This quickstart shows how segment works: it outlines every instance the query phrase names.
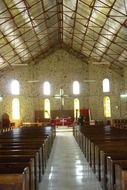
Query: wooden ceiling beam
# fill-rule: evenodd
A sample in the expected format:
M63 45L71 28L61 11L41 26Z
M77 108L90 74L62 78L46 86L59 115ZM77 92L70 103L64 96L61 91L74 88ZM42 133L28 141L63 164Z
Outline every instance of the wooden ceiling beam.
M96 45L96 43L98 43L101 44L104 47L105 47L103 43L101 43L101 41L98 41L99 38L97 38L96 40L94 38L92 38L92 35L89 35L88 34L86 36L87 36L92 39L91 40L95 42L94 47ZM112 43L112 40L108 39L107 37L100 33L100 34L98 37L102 36L104 39L109 40ZM92 28L89 28L89 30L95 33L98 35L98 33L94 30ZM121 45L117 44L116 45L121 48L124 48ZM112 51L114 51L115 54L115 52L112 48ZM67 29L66 32L68 32ZM83 41L82 39L79 39ZM68 25L68 23L66 23ZM91 52L92 53L93 50ZM70 34L70 31L69 34ZM70 25L69 25L70 26ZM71 27L70 27L71 28ZM65 29L64 29L65 30ZM77 29L78 30L78 29ZM83 34L83 33L82 33ZM93 48L94 49L94 48ZM117 52L116 52L117 53ZM91 56L91 55L90 56Z
M21 0L19 1L18 1L11 5L13 6L10 6L9 4L9 9L14 10L12 9L16 9L17 11L16 5L23 3L22 2L22 0ZM39 1L36 0L36 2L32 4L32 5L27 8L30 9L36 5L40 3L40 1L38 0ZM7 1L8 1L9 0L7 0ZM23 6L23 8L24 8L24 7ZM24 12L24 11L23 10L23 12Z
M62 45L63 41L63 0L56 0L57 8L57 16L58 24L59 38L58 36L59 40L60 45Z
M94 27L95 28L96 27L101 28L103 27L97 23L96 22L91 20L91 23L94 25L97 25L95 26ZM87 20L89 19L85 16L83 15L82 15L78 12L77 14ZM113 36L114 34L114 33L106 28L105 29L104 27L105 31L110 32ZM126 42L127 42L127 40L118 35L118 37ZM78 21L83 27L86 27L86 25L84 25ZM65 7L72 11L72 9L66 6ZM70 18L67 14L64 13L64 15ZM95 30L92 30L92 31L97 33L98 34ZM112 29L115 29L111 27L113 26L111 26L109 27ZM91 29L91 26L89 26L89 29ZM121 24L119 21L117 22L120 24ZM97 10L98 12L100 11L98 10ZM104 14L105 16L107 15L105 14ZM100 35L102 35L101 33ZM102 12L101 11L101 13L102 13ZM116 21L116 20L115 19L115 21ZM93 27L92 27L92 28L93 28Z
M124 17L126 17L127 15L120 11L118 10L120 9L115 9L114 6L111 6L111 9L119 13ZM97 0L103 4L109 6L106 4L107 3L101 0Z
M85 38L85 37L87 33L89 25L90 19L92 15L94 10L94 6L96 2L96 0L93 0L92 3L93 8L91 10L88 18L87 18L86 31L85 31L83 40L81 46L80 50L81 52L84 44Z
M106 23L109 17L109 15L112 9L109 9L107 16L108 17L104 20L106 21L104 22L102 27L101 28L101 29L98 34L98 38L97 38L95 43L94 44L90 54L90 57L93 51L96 46L96 45L98 42L101 35L102 31L103 30ZM114 0L112 6L113 7L116 1L117 0Z
M44 21L47 33L48 39L48 43L50 48L51 40L49 35L49 31L47 22L48 18L47 20L46 12L48 12L48 10L45 10L45 8L43 0L40 0L42 8L44 15ZM56 6L55 5L55 7L56 7Z
M100 62L103 58L104 54L106 54L110 48L111 45L114 44L115 44L115 39L116 39L118 34L120 31L122 27L122 24L117 31L116 34L115 32L112 40L108 46L103 54L100 58Z
M104 59L106 59L109 63L114 64L116 64L105 57ZM106 56L112 60L114 59L108 54L105 54ZM99 51L102 53L104 52L100 50L102 49L96 49ZM99 57L100 57L100 53L99 55L95 50L95 52L98 56ZM117 66L121 69L122 69L122 66ZM86 43L90 45L92 45L88 43L88 42ZM99 60L96 61L101 62ZM86 47L85 46L85 48L86 48ZM90 50L91 52L91 49ZM89 57L90 57L90 56L89 55ZM119 62L119 64L120 64L120 63ZM124 66L124 65L123 64L123 66Z
M1 34L2 34L6 42L7 42L6 45L9 44L9 45L13 51L14 53L14 55L12 55L13 58L15 54L16 55L19 59L21 64L22 62L22 60L18 53L17 53L15 49L11 43L13 41L9 41L7 37L2 31L1 29ZM0 56L1 56L1 55L0 54Z
M33 33L34 31L35 37L40 48L40 50L42 50L41 43L40 45L40 40L34 26L33 21L31 18L31 16L29 10L29 6L30 6L27 1L27 4L25 0L23 0L24 4L26 8L27 12L28 15L31 23L32 29Z
M114 34L114 33L106 28L103 27L97 23L91 20L91 24L92 23L97 26L94 26L94 28L97 27L102 29L103 28L106 30L104 31L110 32L113 36ZM88 18L83 15L80 14L80 13L76 13L85 19L88 20ZM125 39L120 36L118 36L119 38L127 42L127 40ZM87 27L78 21L76 22L79 22L83 27ZM70 18L68 15L64 13L64 15L65 15ZM115 29L111 27L113 26L111 26L109 27L112 29ZM121 23L119 21L118 22L121 26ZM68 6L68 10L69 8L72 12L72 8L71 10ZM91 28L89 25L89 30ZM93 30L93 32L97 32L96 31ZM98 12L100 11L98 10L97 10ZM105 14L104 14L105 16L107 15ZM100 34L101 35L103 36L104 35ZM65 7L66 7L66 6L65 5ZM101 11L101 13L102 13L102 12ZM99 33L97 33L97 34L98 34Z
M113 65L115 64L110 61L108 60L110 59L105 58L105 60L109 61L108 62L113 64ZM112 59L114 59L109 55L105 55L108 57ZM120 69L122 69L122 66L117 66L119 65L115 66L118 67ZM90 47L92 45L87 42L86 45L87 43ZM87 47L84 48L88 49L90 51L92 50ZM101 55L96 52L96 53L99 57ZM102 52L99 48L98 50L102 53ZM98 59L97 61L99 62ZM89 56L89 58L90 58L90 57ZM96 59L96 58L95 57L95 59Z
M14 24L18 29L18 27L16 23L13 19L13 18L12 14L7 5L4 0L4 3L7 9L9 14L10 14L10 18L11 17ZM26 45L26 50L28 50L30 55L31 55L31 57L34 63L34 58L31 53L29 49L29 48L25 42L23 38L22 37L22 42L23 40L25 47ZM18 32L20 35L21 37L22 35L20 31L19 29Z
M77 51L72 47L68 45L67 46L64 42L62 48L63 49L69 53L70 53L75 56L82 61L85 61L86 64L88 64L88 57L87 57L83 54L82 53Z
M10 39L9 41L6 34L4 34L4 33L1 29L1 34L2 34L7 43L5 44L9 44L13 51L15 55L19 58L21 64L22 62L22 60L20 56L17 52L16 50L11 43L11 42L15 40L10 41ZM10 13L9 9L5 2L3 0L4 5L5 5L8 12L9 13ZM13 20L13 18L11 14L10 15L11 20ZM13 56L14 56L14 55L13 54Z
M58 49L59 49L59 44L54 44L56 45L51 45L49 50L49 47L46 47L48 48L44 50L40 52L38 52L38 54L34 57L36 61L36 62L45 58L49 55L54 52ZM29 60L24 63L28 63L29 64L31 60Z
M74 12L74 20L73 18L74 22L72 30L72 34L71 47L73 47L73 44L74 34L76 22L77 13L76 15L78 7L78 0L76 0L76 6Z
M25 25L29 22L25 22L27 23L23 24L19 27L13 30L13 32L19 31L18 30L19 28L24 27L25 27ZM20 35L19 36L20 37L23 35L24 35L32 30L31 27L29 30L25 31L24 32L24 33ZM38 26L39 26L45 22L46 21L43 21L39 23ZM8 44L10 43L8 42L2 46L0 47L3 47L7 45ZM7 34L10 35L11 35L12 32L11 32L9 33ZM56 13L55 13L54 16L58 14ZM14 39L18 39L18 37L17 35L17 38ZM55 27L51 27L49 28L53 28ZM39 33L39 34L40 35L42 32ZM3 37L0 38L1 40ZM20 43L23 44L25 43ZM47 20L48 20L48 19L47 18ZM1 25L1 24L0 23L0 25ZM28 26L28 28L29 28L29 27ZM45 30L44 29L44 31L45 31ZM12 41L13 41L13 40L12 39ZM18 46L17 45L17 47L18 47Z
M0 57L4 60L2 61L6 62L10 69L12 69L12 67L8 60L1 54L0 53ZM1 66L0 68L1 70ZM4 63L3 62L3 64L4 64Z

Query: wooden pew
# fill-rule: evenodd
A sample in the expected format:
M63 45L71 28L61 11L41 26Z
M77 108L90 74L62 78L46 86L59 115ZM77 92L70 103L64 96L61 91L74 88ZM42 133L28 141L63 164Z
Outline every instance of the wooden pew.
M43 144L40 142L36 142L36 144L33 142L9 142L9 145L8 142L4 141L5 142L1 142L0 145L0 149L3 149L10 148L10 150L13 145L13 148L17 149L18 148L22 148L22 149L24 148L29 149L33 149L31 148L36 149L38 150L40 154L40 159L42 156L42 160L40 164L42 165L42 175L43 175L45 170L47 159L46 155L45 154L46 150L45 149L44 142Z
M26 157L17 156L19 157L15 156L15 157L10 156L8 157L6 156L2 156L4 157L0 157L0 165L4 165L5 167L5 163L7 168L9 164L9 169L10 167L10 166L14 168L14 166L18 168L18 166L25 165L25 167L29 167L30 174L30 178L29 183L30 190L35 190L35 169L34 158ZM10 170L11 172L11 169Z
M34 128L29 129L29 130L25 128L13 130L14 131L9 131L1 135L0 136L0 167L2 163L7 164L10 164L10 166L14 165L14 162L8 163L7 161L7 159L12 160L15 158L20 158L21 164L22 165L24 164L23 159L27 159L25 158L31 159L31 157L34 161L34 175L35 177L31 177L34 176L30 173L30 180L29 187L30 185L30 190L34 189L37 190L39 181L41 181L42 174L44 173L44 168L46 164L44 164L44 162L46 163L50 152L53 141L55 137L55 133L53 134L49 134L53 132L51 130L50 132L50 127L44 129L40 128L37 129L33 127ZM36 180L33 183L36 185L32 185L32 180L33 178ZM6 161L7 163L2 161L3 157ZM43 164L44 167L40 166ZM29 170L30 170L31 173L31 167ZM47 151L46 153L44 152ZM38 176L39 173L39 178Z
M119 155L121 156L121 160L126 162L127 158L127 149L126 151L127 143L127 132L122 130L110 128L90 127L88 127L83 130L82 128L78 133L78 130L74 130L74 134L78 143L80 144L80 147L85 154L87 160L92 167L98 178L101 182L103 189L106 189L111 190L110 179L108 179L112 177L116 174L107 172L107 162L107 156L112 156L114 153L115 157L113 161L115 163L119 162L118 154ZM121 155L120 155L119 150L121 150ZM83 139L83 142L80 140ZM81 132L82 134L82 135L80 134ZM116 178L112 179L115 180L115 179ZM113 166L114 168L114 163Z
M120 148L122 152L123 149L124 152L124 148L122 149L121 148L122 145L126 146L124 145L126 144L127 146L127 141L123 142L123 141L114 140L110 141L112 140L108 141L104 141L104 142L102 141L100 145L98 142L98 145L95 145L95 171L98 179L101 181L102 171L104 171L105 170L106 172L106 165L105 167L106 161L106 156L112 153L117 153L119 148Z
M11 170L7 168L1 166L0 169L0 190L30 190L29 185L29 169L28 167L20 166L22 167L11 168Z
M115 164L115 175L116 177L115 190L126 190L127 188L127 163L122 163L122 162L118 164Z
M126 141L124 142L118 143L120 142L113 142L115 141L108 143L101 146L101 150L97 149L96 149L95 153L96 157L95 155L95 160L96 174L98 178L101 182L101 184L103 188L103 189L107 189L106 185L107 181L107 171L110 171L107 168L107 157L112 156L114 156L114 159L117 160L119 159L117 158L121 158L121 160L127 160L127 149L126 151L125 146L127 146L127 142ZM121 149L121 151L120 152L117 150ZM123 147L123 148L120 147L124 146ZM109 174L108 175L109 177Z
M34 167L35 179L34 177L35 183L34 181L35 185L35 189L38 190L39 184L39 166L38 159L39 161L38 156L39 155L34 153L36 152L31 153L33 152L28 153L23 151L15 151L17 152L11 151L4 151L0 152L0 158L2 158L6 156L6 158L7 156L9 160L11 156L12 157L16 157L18 158L18 157L33 158L34 160Z
M127 162L127 150L121 150L121 153L120 153L115 150L116 151L111 151L110 153L110 151L106 153L103 153L103 150L102 153L103 156L101 158L101 184L103 188L104 189L108 189L113 190L114 188L115 181L114 164L120 161Z
M41 181L44 169L42 164L43 164L42 154L42 150L41 147L39 147L35 145L31 146L33 145L24 144L26 145L24 146L20 144L20 146L16 146L12 145L4 146L4 144L1 148L0 146L0 153L4 151L10 151L10 150L14 152L20 151L23 152L21 151L25 152L24 151L28 154L30 152L34 151L36 155L36 151L38 154L38 160L39 174L39 181Z
M118 154L112 155L107 157L107 189L111 189L112 190L116 188L116 182L117 180L115 170L115 165L118 164L122 164L127 166L127 153L124 154L126 155L122 154Z
M51 138L49 138L50 127L49 126L47 130L47 126L46 128L46 135L45 132L44 128L40 129L38 127L39 131L39 134L37 134L36 129L32 128L32 130L30 130L31 128L30 129L28 128L17 129L13 130L10 134L10 132L5 134L4 136L0 136L0 141L4 140L2 139L5 139L9 141L10 138L12 138L11 136L13 136L13 139L12 139L15 143L19 141L21 138L22 140L22 142L25 138L26 142L30 141L31 143L31 139L32 137L32 141L36 141L36 142L39 141L37 142L44 141L42 143L44 144L42 148L43 148L43 152L41 153L43 153L44 163L43 164L45 168L46 164L46 163L49 156L49 154L51 150L51 148L53 141L54 136ZM38 136L38 138L36 138L34 137ZM25 134L22 133L26 132L25 133ZM37 144L35 142L33 143ZM42 130L42 135L41 133ZM28 135L29 133L29 137ZM43 135L44 133L44 137ZM43 137L43 140L42 139Z
M44 174L44 170L46 166L47 158L48 160L46 153L47 155L46 150L46 148L44 144L44 140L42 139L38 140L40 139L32 139L32 142L31 139L20 139L16 138L18 139L0 139L0 149L7 149L7 146L12 146L13 150L14 145L20 146L20 150L22 146L22 149L33 149L38 151L39 157L39 166L41 171L43 171L40 173Z
M45 144L44 142L47 151L46 154L48 160L48 158L50 153L54 138L55 138L55 131L52 127L48 126L49 127L37 127L39 128L31 127L30 129L28 128L15 129L12 131L8 133L7 133L3 136L4 135L0 136L0 138L7 138L9 134L9 138L11 138L11 136L15 137L15 142L16 140L16 138L23 138L27 137L28 138L33 138L31 139L38 137L38 139L40 138L41 140L42 136L44 140L45 138Z
M29 181L28 179L29 183L29 188L30 190L35 189L35 186L33 186L34 184L34 176L35 178L34 171L34 164L33 166L34 162L29 161L31 162L20 162L16 161L18 162L15 162L11 163L13 162L5 163L7 162L3 162L1 163L0 161L0 170L4 170L6 167L6 170L11 172L13 167L13 171L15 168L16 172L18 169L25 167L24 168L28 167L29 169Z

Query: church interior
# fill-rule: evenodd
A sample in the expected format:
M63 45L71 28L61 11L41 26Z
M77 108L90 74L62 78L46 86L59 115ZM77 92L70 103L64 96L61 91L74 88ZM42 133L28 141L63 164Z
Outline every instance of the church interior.
M0 3L0 154L0 190L61 190L65 189L82 190L127 190L127 153L126 149L127 141L127 65L127 0L1 0Z

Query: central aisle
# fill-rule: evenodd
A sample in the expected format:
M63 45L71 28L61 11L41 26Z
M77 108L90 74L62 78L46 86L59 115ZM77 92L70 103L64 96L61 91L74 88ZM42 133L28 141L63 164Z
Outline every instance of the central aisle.
M71 131L64 130L58 131L57 130L57 134L50 157L46 171L40 186L39 190L72 190L70 189L77 190L101 190L100 184L99 183L94 176L94 175L86 161L83 154L77 144L75 140Z

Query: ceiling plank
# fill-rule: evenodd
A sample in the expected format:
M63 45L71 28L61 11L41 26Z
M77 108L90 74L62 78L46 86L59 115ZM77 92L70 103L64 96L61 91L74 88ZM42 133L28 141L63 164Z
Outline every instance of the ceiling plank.
M4 3L7 9L9 14L10 14L10 18L11 17L14 24L17 28L19 27L17 25L13 18L12 14L9 8L8 7L8 6L5 2L4 0ZM25 45L27 50L29 50L29 54L30 54L33 62L34 62L34 58L31 53L28 46L27 45L23 38L22 37L22 41L24 42L24 46ZM22 35L20 31L18 29L19 34L20 34L19 37L23 36Z
M58 24L59 38L58 36L59 40L60 45L62 45L63 41L63 0L56 0L57 8L57 14Z

